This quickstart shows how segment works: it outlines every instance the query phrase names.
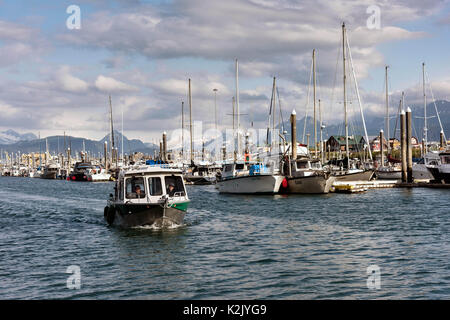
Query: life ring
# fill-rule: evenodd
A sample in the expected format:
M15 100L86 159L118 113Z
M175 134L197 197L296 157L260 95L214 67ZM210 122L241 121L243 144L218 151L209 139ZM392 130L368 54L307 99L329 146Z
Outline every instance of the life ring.
M111 206L109 207L105 207L104 210L104 217L108 225L112 225L115 219L115 211Z

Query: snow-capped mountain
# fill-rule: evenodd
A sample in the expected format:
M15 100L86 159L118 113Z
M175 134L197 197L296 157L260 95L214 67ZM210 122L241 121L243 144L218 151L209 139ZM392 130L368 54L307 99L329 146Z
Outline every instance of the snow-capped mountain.
M21 141L29 141L37 139L36 135L32 134L34 133L29 133L21 134L13 130L8 130L6 131L0 132L0 144L12 144Z

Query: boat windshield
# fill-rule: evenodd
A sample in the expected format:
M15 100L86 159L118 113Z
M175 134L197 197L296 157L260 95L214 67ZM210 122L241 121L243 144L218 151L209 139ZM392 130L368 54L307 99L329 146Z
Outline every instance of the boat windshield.
M151 196L162 195L162 191L161 178L159 177L151 177L147 179L149 180L148 181L150 194Z
M145 196L145 188L144 179L141 177L134 177L126 179L126 198L131 199L135 199L144 198Z
M166 176L165 179L166 190L167 194L171 197L176 196L185 196L185 192L182 177L180 176ZM173 186L173 189L170 187Z

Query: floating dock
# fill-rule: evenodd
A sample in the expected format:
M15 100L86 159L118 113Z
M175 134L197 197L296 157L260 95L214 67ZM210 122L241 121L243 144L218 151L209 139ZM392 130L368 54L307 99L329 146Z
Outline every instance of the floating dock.
M450 189L450 184L432 183L429 182L419 181L412 183L403 183L399 180L375 180L371 181L336 181L332 187L331 192L348 193L354 193L367 191L368 189L389 188L433 188Z

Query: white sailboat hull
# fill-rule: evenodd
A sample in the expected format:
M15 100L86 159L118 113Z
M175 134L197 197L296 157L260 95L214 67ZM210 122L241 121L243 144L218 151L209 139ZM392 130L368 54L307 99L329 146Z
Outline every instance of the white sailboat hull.
M277 193L279 190L284 177L280 175L251 175L231 178L223 180L217 182L217 187L220 193L252 194L270 194Z

